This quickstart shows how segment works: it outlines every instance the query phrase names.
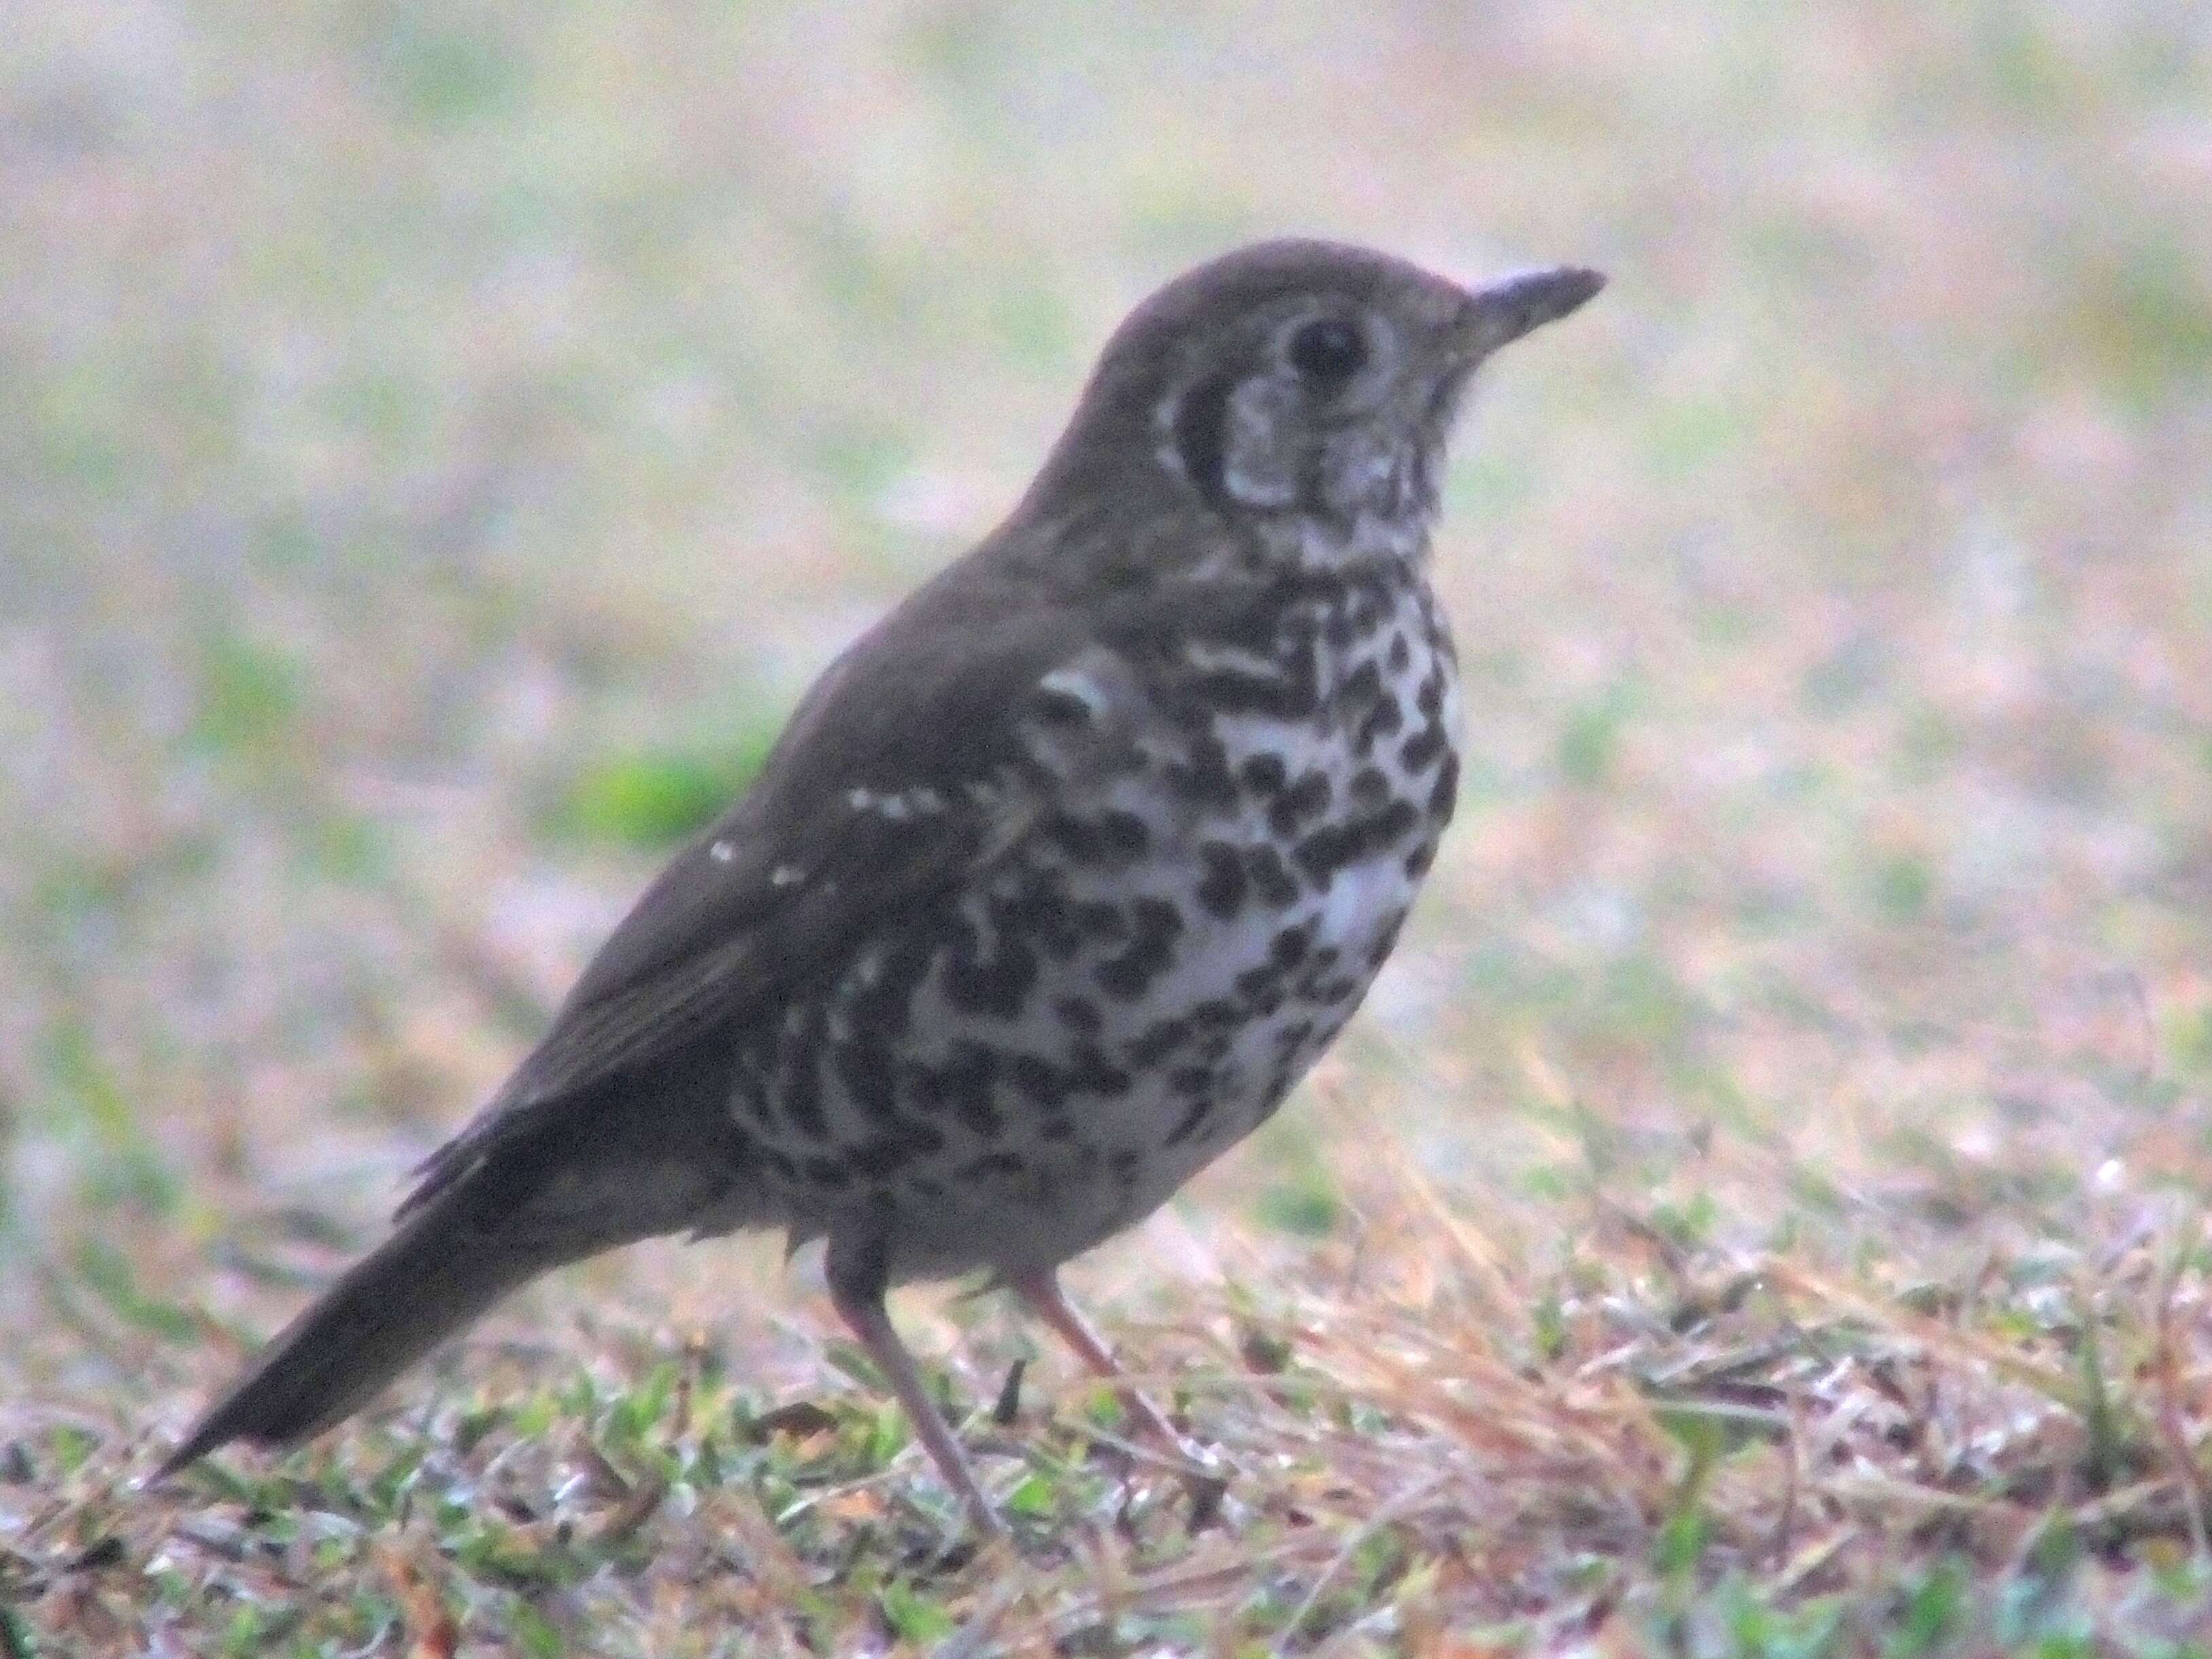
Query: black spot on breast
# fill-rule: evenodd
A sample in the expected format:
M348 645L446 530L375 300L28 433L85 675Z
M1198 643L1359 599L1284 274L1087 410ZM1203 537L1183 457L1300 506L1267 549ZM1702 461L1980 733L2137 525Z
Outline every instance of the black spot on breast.
M1175 943L1183 930L1183 919L1176 906L1166 901L1150 896L1137 900L1131 908L1130 917L1133 937L1121 954L1102 963L1094 970L1097 981L1112 995L1131 1000L1142 995L1153 979L1173 965Z
M1103 1017L1096 1003L1086 998L1071 997L1060 1000L1054 1006L1054 1012L1063 1024L1085 1036L1094 1036L1103 1029Z
M1004 1126L993 1104L993 1094L1000 1067L999 1052L975 1042L956 1043L946 1061L936 1066L915 1066L909 1073L908 1098L914 1109L940 1115L949 1109L966 1127L982 1137L996 1136Z
M1272 961L1241 973L1235 981L1237 989L1246 1000L1248 1006L1262 1004L1261 1012L1272 1012L1273 1006L1279 1006L1279 988L1284 970ZM1267 1003L1270 997L1276 999L1273 1004Z
M1237 1024L1237 1014L1235 1006L1224 999L1209 998L1192 1006L1188 1016L1194 1026L1209 1030L1220 1030Z
M1201 806L1225 811L1238 804L1238 791L1224 745L1212 735L1200 734L1190 738L1187 759L1172 763L1164 769L1169 787L1179 799Z
M988 919L999 938L1016 937L1033 945L1048 958L1062 962L1073 956L1081 945L1083 936L1072 912L1072 902L1060 871L1048 869L1035 872L1012 894L994 897L988 908Z
M1211 915L1223 921L1233 919L1243 906L1248 885L1243 855L1235 846L1218 841L1206 842L1200 851L1203 874L1195 893L1201 906Z
M937 918L939 948L947 955L974 955L980 947L981 933L976 923L961 909L955 908L943 911Z
M985 959L965 951L949 954L944 963L943 981L947 1001L962 1012L1011 1018L1018 1014L1037 976L1037 955L1022 938L1000 935L994 957Z
M1402 673L1410 664L1410 647L1403 633L1394 634L1388 653L1388 667L1392 673Z
M1279 836L1294 836L1301 822L1326 810L1331 799L1332 787L1327 774L1316 769L1304 773L1296 785L1277 798L1269 812L1269 827Z
M1352 780L1350 792L1354 804L1370 809L1389 798L1390 786L1388 779L1379 768L1370 765L1361 769Z
M1036 1054L1023 1053L1010 1056L1004 1067L1004 1074L1010 1087L1027 1103L1054 1110L1065 1104L1072 1090L1060 1069Z
M1269 799L1279 793L1288 785L1287 768L1281 756L1270 752L1251 755L1243 763L1239 774L1246 788L1264 799Z
M1432 864L1437 847L1434 841L1425 841L1407 855L1404 866L1409 878L1418 882L1424 877Z
M1126 1054L1128 1065L1141 1069L1148 1069L1159 1064L1180 1048L1188 1036L1191 1029L1187 1020L1172 1017L1158 1021L1129 1043Z
M1376 664L1370 660L1363 663L1342 681L1337 689L1335 703L1346 717L1364 714L1382 694L1381 674Z
M1363 853L1378 852L1391 847L1413 830L1420 817L1418 810L1409 802L1401 799L1395 800L1377 812L1362 820L1365 842Z
M1319 827L1298 842L1293 854L1298 867L1318 889L1326 890L1338 870L1389 849L1414 828L1419 816L1412 804L1399 799L1376 811L1358 818Z
M1095 1043L1080 1044L1064 1075L1071 1091L1113 1099L1127 1093L1133 1081L1129 1073L1110 1063Z
M1137 900L1132 908L1133 924L1139 936L1171 939L1182 933L1183 923L1180 910L1172 902L1153 896L1146 896Z
M1053 812L1038 825L1038 832L1077 866L1127 862L1142 855L1150 840L1144 822L1133 813L1114 809L1094 819L1080 818L1066 812Z
M1103 814L1097 821L1097 830L1103 846L1109 857L1125 861L1142 857L1149 845L1149 832L1141 818L1128 811L1115 810Z
M1010 1152L998 1152L984 1154L974 1158L960 1167L957 1176L963 1182L997 1176L1018 1176L1025 1166L1022 1158Z
M1363 757L1370 753L1381 740L1399 732L1404 724L1403 711L1396 697L1384 693L1361 721L1353 738L1354 751Z
M1037 833L1079 867L1098 862L1103 854L1096 825L1065 812L1054 812L1044 817L1037 824Z
M1293 850L1294 862L1316 890L1326 893L1337 870L1355 857L1356 830L1353 825L1332 823L1321 826L1299 841Z
M976 1134L987 1137L995 1136L1003 1132L1004 1123L988 1095L962 1096L955 1103L955 1115L963 1125Z
M1274 847L1261 844L1248 850L1245 866L1254 891L1263 903L1279 908L1297 898L1299 886Z
M1447 754L1428 801L1430 812L1441 820L1449 819L1455 805L1459 772L1457 756Z
M1409 771L1417 774L1425 770L1445 752L1447 746L1446 735L1442 725L1432 721L1402 744L1399 751L1401 763Z
M1283 969L1295 969L1305 958L1313 941L1310 927L1300 926L1284 928L1276 934L1270 945L1270 960Z
M1128 920L1122 908L1109 901L1089 901L1074 905L1072 914L1075 924L1087 938L1109 944L1117 943L1127 938L1130 930Z
M816 1184L833 1188L843 1188L851 1179L851 1172L843 1161L826 1155L816 1155L806 1158L800 1165L806 1178Z

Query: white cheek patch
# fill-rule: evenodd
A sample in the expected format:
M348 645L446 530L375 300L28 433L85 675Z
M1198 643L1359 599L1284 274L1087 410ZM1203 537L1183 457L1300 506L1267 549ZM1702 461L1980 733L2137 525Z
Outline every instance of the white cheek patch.
M1231 497L1252 507L1285 509L1296 502L1298 492L1297 463L1293 439L1297 420L1294 391L1273 377L1260 375L1246 380L1229 399L1224 413L1223 488Z

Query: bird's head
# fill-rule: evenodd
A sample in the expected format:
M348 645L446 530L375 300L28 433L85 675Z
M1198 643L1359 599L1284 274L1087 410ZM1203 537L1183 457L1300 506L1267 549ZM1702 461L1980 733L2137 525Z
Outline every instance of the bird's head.
M1460 396L1478 365L1499 347L1579 307L1603 285L1599 273L1571 266L1527 272L1470 289L1374 250L1321 241L1282 240L1247 247L1201 265L1160 289L1132 313L1106 344L1079 408L1024 507L1033 514L1065 520L1085 495L1145 498L1220 515L1276 543L1340 546L1367 526L1419 531L1434 514L1443 450Z

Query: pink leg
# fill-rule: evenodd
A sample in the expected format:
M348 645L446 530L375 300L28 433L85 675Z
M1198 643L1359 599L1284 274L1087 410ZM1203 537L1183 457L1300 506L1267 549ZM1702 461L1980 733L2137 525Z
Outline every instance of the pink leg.
M1121 1381L1123 1374L1105 1342L1066 1299L1054 1273L1049 1272L1011 1282L1011 1287L1043 1322L1060 1336L1093 1374L1117 1384L1117 1393L1149 1435L1181 1458L1190 1459L1194 1455L1167 1417L1139 1390Z
M959 1442L929 1395L922 1375L890 1322L884 1307L881 1270L849 1276L838 1271L849 1264L836 1260L833 1250L830 1277L833 1304L882 1371L916 1435L934 1462L943 1479L964 1504L978 1532L988 1539L1006 1536L1006 1526L981 1488Z

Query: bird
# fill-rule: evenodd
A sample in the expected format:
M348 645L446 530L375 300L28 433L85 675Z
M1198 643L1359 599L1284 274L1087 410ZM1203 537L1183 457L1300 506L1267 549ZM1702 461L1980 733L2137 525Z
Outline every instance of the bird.
M158 1480L230 1442L292 1445L349 1417L428 1350L545 1270L653 1236L781 1229L793 1249L821 1239L829 1293L978 1532L1004 1524L885 1310L890 1286L981 1273L1012 1292L1102 1377L1120 1378L1114 1354L1061 1291L1061 1266L1141 1219L1269 1116L1343 1027L1391 951L1455 804L1462 702L1452 641L1429 575L1446 444L1470 378L1498 349L1585 304L1606 279L1577 265L1527 270L1472 287L1364 246L1285 238L1232 250L1167 283L1111 333L1065 429L1006 519L839 655L802 698L750 786L646 887L504 1085L418 1170L389 1236L280 1332L159 1467ZM1180 1445L1163 1413L1130 1392L1141 1427Z

